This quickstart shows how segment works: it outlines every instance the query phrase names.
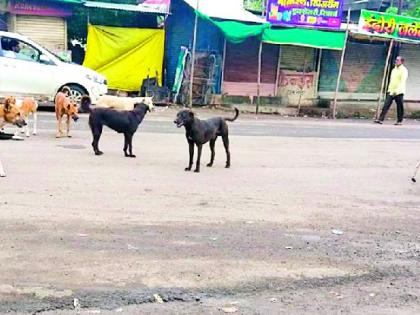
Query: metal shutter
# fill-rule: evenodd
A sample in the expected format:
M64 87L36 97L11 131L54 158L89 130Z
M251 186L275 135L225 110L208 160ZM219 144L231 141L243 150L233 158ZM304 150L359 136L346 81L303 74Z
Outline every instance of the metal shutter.
M314 71L315 65L315 49L313 48L298 46L283 45L281 51L281 61L280 68L283 70L287 70L302 71L305 63L305 57L306 59L306 72Z
M416 101L420 101L420 45L414 45L402 44L400 55L405 58L405 65L407 68L409 73L409 77L407 83L407 91L404 97L407 100Z
M7 21L6 15L1 13L0 14L0 31L7 31L8 26Z
M361 93L378 94L380 89L385 63L387 47L383 44L375 44L353 43L349 42L346 50L340 86L340 91L350 93ZM319 91L335 91L336 86L336 82L340 64L341 52L329 50L324 50L322 55Z
M245 41L239 44L232 44L228 42L226 46L226 53L224 81L231 82L249 82L256 83L258 79L258 56L259 42L253 38L250 38Z
M16 18L15 27L14 31L28 37L34 41L42 45L51 50L58 50L62 51L67 50L67 35L66 20L59 17L47 17L23 15L17 15Z
M254 38L250 38L242 43L236 44L227 43L225 74L224 80L230 82L249 82L256 83L258 80L258 61L259 41ZM263 44L262 52L261 77L261 83L269 83L274 84L276 81L276 75L278 59L279 47L278 45L267 44Z

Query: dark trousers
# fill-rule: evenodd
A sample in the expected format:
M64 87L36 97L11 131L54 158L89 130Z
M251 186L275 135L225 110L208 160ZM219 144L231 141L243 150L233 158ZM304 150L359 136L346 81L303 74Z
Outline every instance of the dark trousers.
M379 118L380 121L383 121L393 101L395 100L395 101L397 105L397 122L402 122L403 120L404 115L403 98L403 94L401 94L393 96L389 94L387 94L387 96Z

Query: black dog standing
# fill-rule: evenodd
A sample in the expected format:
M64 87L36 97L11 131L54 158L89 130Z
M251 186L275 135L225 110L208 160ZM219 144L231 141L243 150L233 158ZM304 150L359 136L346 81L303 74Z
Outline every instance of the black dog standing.
M150 109L148 105L141 103L135 104L134 109L130 111L119 111L108 108L100 108L92 109L90 108L91 102L90 98L84 95L81 102L82 111L90 113L89 120L89 125L91 129L93 138L92 146L96 156L104 154L99 149L98 143L102 133L103 125L107 126L117 132L124 134L124 148L123 150L126 157L136 158L132 151L132 138L146 114ZM128 149L129 153L126 153Z
M235 118L230 118L216 117L205 120L201 120L195 117L195 114L189 110L183 110L178 113L176 118L174 121L178 128L184 126L186 131L186 136L189 146L189 164L185 171L190 171L193 165L194 149L194 143L197 147L198 152L195 172L200 172L200 164L202 148L202 145L210 141L211 157L208 167L212 167L215 155L215 143L218 136L222 137L227 157L226 164L226 168L230 168L230 158L228 128L226 121L232 122L236 120L239 114L239 110L235 107Z

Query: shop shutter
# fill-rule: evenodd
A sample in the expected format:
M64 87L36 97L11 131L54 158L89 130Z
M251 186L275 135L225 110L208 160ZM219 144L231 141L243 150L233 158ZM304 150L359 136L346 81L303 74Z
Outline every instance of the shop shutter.
M340 91L350 93L359 93L378 94L380 89L385 63L387 48L385 44L376 44L354 43L349 42L347 46L340 85ZM320 76L319 91L331 92L336 90L336 82L340 64L341 52L329 50L323 50L321 64L321 71Z
M225 72L224 81L233 82L243 82L256 83L258 79L258 61L259 41L254 38L248 38L245 42L238 44L227 43L226 51ZM263 44L262 52L261 75L261 83L275 83L278 59L279 45Z
M420 101L420 45L416 45L402 44L400 55L405 58L405 66L407 67L409 74L409 78L407 84L407 91L405 96L405 100Z
M281 60L280 69L285 70L302 71L303 67L305 63L305 57L306 59L306 67L305 72L311 72L315 70L315 49L313 48L298 46L283 45L281 51Z
M28 37L34 41L42 45L51 50L63 51L67 49L67 35L66 20L59 17L47 17L23 15L17 15L16 19L14 31Z
M0 31L7 31L8 26L7 21L6 15L1 13L0 14Z
M239 44L235 44L227 43L226 48L226 55L225 66L224 81L231 82L249 82L256 83L258 75L258 56L259 42L253 38L251 38Z

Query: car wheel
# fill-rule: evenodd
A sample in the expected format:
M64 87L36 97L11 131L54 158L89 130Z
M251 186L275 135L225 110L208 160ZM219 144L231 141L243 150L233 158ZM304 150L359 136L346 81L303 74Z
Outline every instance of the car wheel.
M82 88L78 86L74 85L69 85L70 93L70 98L77 102L78 105L82 104L81 103L82 96L87 94L85 90Z

